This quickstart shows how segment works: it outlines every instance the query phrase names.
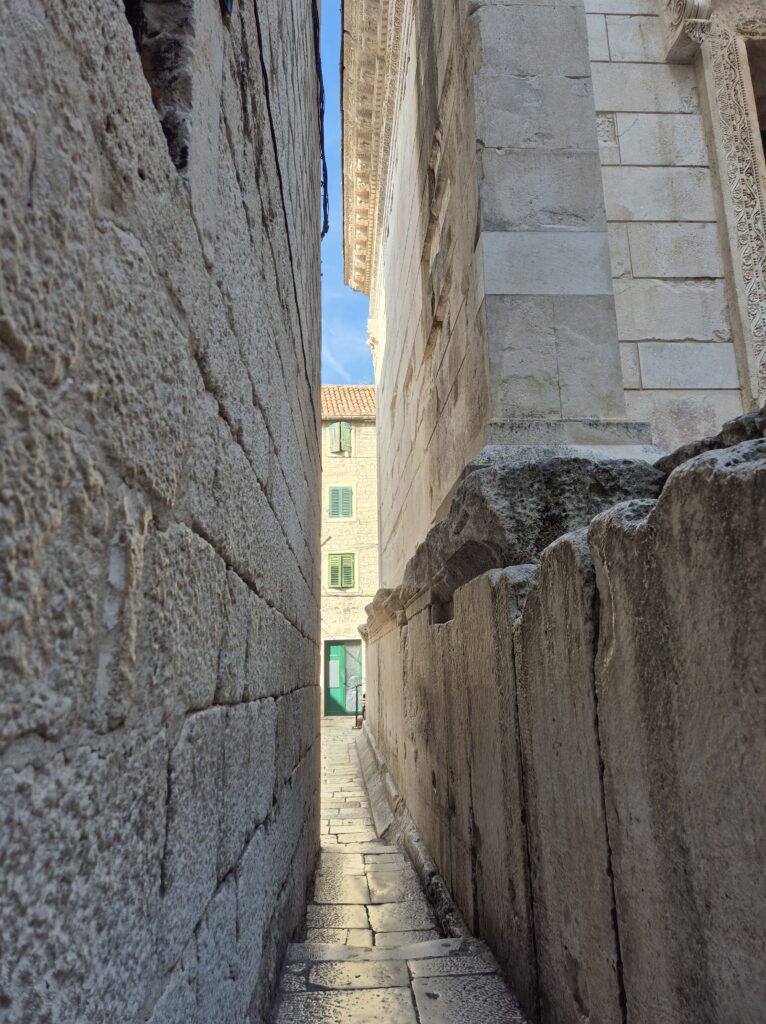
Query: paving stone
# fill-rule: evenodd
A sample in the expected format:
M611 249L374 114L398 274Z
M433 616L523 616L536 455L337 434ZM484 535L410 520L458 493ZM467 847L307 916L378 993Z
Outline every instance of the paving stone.
M328 1024L334 1022L345 1024L367 1024L376 1019L387 1024L417 1024L410 988L367 990L361 993L348 991L328 992L290 993L281 997L273 1020L274 1024Z
M343 928L307 928L307 942L314 943L332 943L345 944L347 940L348 930Z
M466 940L458 938L437 938L429 941L414 942L390 948L377 946L371 949L336 944L314 943L293 943L288 948L285 962L289 964L326 961L354 961L399 959L408 960L460 955L466 952ZM376 942L381 936L376 936Z
M323 874L317 877L315 882L314 901L318 904L365 904L379 901L371 899L371 893L366 880L364 876L348 874L343 874L339 871L328 874Z
M409 944L428 943L441 938L438 932L434 929L413 930L378 933L375 937L375 946L381 949L403 946Z
M421 1024L507 1024L525 1024L526 1019L502 979L495 975L480 975L471 977L416 978L412 985Z
M314 883L314 902L307 908L305 942L289 945L271 1024L449 1024L517 1021L515 1002L497 973L497 965L485 944L477 940L440 937L434 914L409 859L400 849L380 841L369 825L369 804L359 785L361 772L353 739L336 727L323 728L323 823L333 832L324 836ZM357 809L352 809L343 794L359 797ZM415 985L418 989L419 1011L415 1009Z
M368 911L371 926L375 932L401 931L403 930L433 928L436 924L435 917L432 909L425 899L371 906Z
M366 902L374 904L383 904L422 898L422 889L419 881L413 870L392 870L387 869L380 871L367 871L367 878L370 897Z
M409 983L409 975L406 961L387 961L354 963L344 962L323 962L310 967L309 979L310 985L330 989L375 989L393 987L407 987Z
M409 969L413 978L423 978L447 976L457 976L488 973L492 974L497 972L497 965L491 957L475 955L471 956L441 957L430 959L416 960L409 962Z
M307 909L307 923L309 927L332 928L367 928L369 924L366 911L363 906L338 904L332 905L324 905L310 904Z

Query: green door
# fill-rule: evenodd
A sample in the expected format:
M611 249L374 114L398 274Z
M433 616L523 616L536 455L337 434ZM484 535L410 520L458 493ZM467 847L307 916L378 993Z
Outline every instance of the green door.
M355 715L357 707L357 688L359 688L358 697L358 705L361 712L362 704L361 677L361 641L347 641L345 642L327 642L325 646L325 715L330 716Z

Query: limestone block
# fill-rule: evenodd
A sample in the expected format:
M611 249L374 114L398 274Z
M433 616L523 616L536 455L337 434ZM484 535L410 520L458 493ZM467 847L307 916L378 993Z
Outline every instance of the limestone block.
M490 568L536 561L545 546L564 533L584 526L596 513L627 497L656 495L663 476L647 463L600 456L592 449L578 457L574 450L518 447L501 449L480 468L471 468L455 494L447 516L432 528L407 565L400 598L406 605L418 595L430 590L437 601L450 601L454 589Z
M216 703L227 704L235 704L242 700L246 681L246 664L253 611L254 596L243 580L229 569L226 574L227 580L227 588L224 595L224 619L222 627L221 644L218 661L218 675L215 696Z
M585 529L559 539L543 552L539 571L514 632L514 644L530 872L542 1019L574 1023L584 1018L607 1022L620 1017L619 949L613 923L614 906L608 836L603 802L593 655L600 623L594 568L585 538Z
M590 74L585 21L582 10L575 6L542 5L492 5L481 6L475 14L478 25L481 44L480 75L517 75L586 77Z
M140 1017L143 1001L155 974L156 910L160 896L162 847L164 839L165 755L162 738L142 739L127 732L82 746L75 746L21 767L6 767L0 773L0 924L4 953L0 961L0 990L3 995L3 1011L9 1021L70 1021L103 1020L132 1024Z
M536 964L532 941L532 908L527 859L526 823L522 815L523 802L512 628L523 608L536 568L529 565L487 572L456 592L452 635L452 662L445 666L451 698L450 711L453 721L446 770L452 780L452 800L456 800L459 779L463 778L466 803L460 822L474 841L463 848L468 857L474 930L492 946L524 1005L534 1005L537 985ZM454 833L458 818L451 816L440 827Z
M596 121L599 155L601 166L620 164L620 150L617 131L616 116L611 113L597 113Z
M591 61L606 61L610 60L608 40L606 30L606 20L602 14L586 14L586 21L589 55Z
M163 967L170 967L177 959L215 890L223 768L223 709L213 708L189 717L170 756L168 770L167 832L163 860L163 895L161 905L162 930L158 954Z
M585 9L587 13L634 15L653 15L657 13L655 0L585 0Z
M725 421L742 413L742 400L739 390L708 390L702 391L680 390L644 390L640 391L626 391L626 407L629 416L652 422L655 443L666 450L670 450L692 439L716 433Z
M621 223L616 223L608 225L608 234L610 251L612 278L631 275L631 253L629 248L627 226Z
M197 1024L197 988L198 956L196 935L193 935L183 953L179 963L175 966L147 1024Z
M620 353L624 387L628 389L641 388L641 381L638 345L631 343L620 343Z
M661 18L657 15L644 17L637 16L608 15L606 20L611 60L617 62L639 62L664 64L666 56L666 46L664 41ZM621 109L618 103L617 109Z
M257 825L265 820L271 808L275 782L276 706L274 700L266 699L228 708L222 712L223 756L220 826L217 861L218 879L222 878L238 864L248 841L255 831Z
M237 885L234 877L230 874L221 884L208 906L198 928L197 945L199 963L197 989L198 1019L206 1024L240 1024L246 1011L254 979L243 976L238 944L237 925Z
M663 166L676 165L707 166L709 161L702 117L698 114L648 113L616 113L616 119L622 157L624 164Z
M608 768L604 778L628 1016L649 1019L663 1014L685 1019L759 1021L766 998L766 981L760 967L766 942L762 857L766 835L766 748L766 709L763 691L763 633L752 625L764 619L763 589L757 584L766 571L761 529L766 513L766 440L760 439L700 455L674 471L657 503L628 503L597 518L588 531L602 607L596 674L602 754ZM725 955L700 956L700 950L725 951Z
M0 748L30 732L51 739L62 737L77 719L103 724L95 706L93 665L101 633L100 596L107 583L110 538L117 527L106 484L90 446L79 436L66 429L25 386L3 367L1 401L4 414L0 422L0 497L3 571L0 575L0 631L2 635L3 686L0 698ZM120 719L121 695L102 693L103 712Z
M697 113L699 105L694 69L690 66L677 64L606 63L595 63L592 68L593 90L596 109L602 111L685 113Z
M93 435L98 437L129 474L137 474L166 504L174 503L188 434L187 423L196 390L188 342L183 324L168 316L169 296L164 287L158 287L150 252L135 236L106 221L101 221L94 241L90 327L72 401L81 406Z
M562 417L567 418L621 418L624 410L618 347L615 343L617 331L613 299L609 296L556 296L553 301Z
M496 398L497 416L529 415L560 417L561 403L555 329L553 314L553 298L546 296L509 296L491 295L486 298L485 304L491 380Z
M729 343L716 344L689 342L644 342L638 345L643 385L649 389L667 388L726 389L736 389L739 383L733 345Z
M550 78L503 76L478 76L475 82L476 128L477 137L485 147L546 148L561 150L582 150L596 147L592 92L590 78Z
M142 646L146 653L147 676L142 697L147 711L154 715L158 709L166 720L178 720L189 711L211 706L218 685L220 653L222 649L224 610L228 593L226 566L207 542L183 525L174 525L163 531L154 531L147 545L142 636Z
M716 213L711 175L708 169L670 167L602 167L607 216L609 220L638 221L716 221Z
M682 340L708 340L723 341L730 339L730 329L723 281L705 281L683 282L649 279L638 280L619 279L614 282L615 305L620 341L651 339Z
M531 229L586 228L603 230L606 225L602 185L599 173L599 158L597 153L552 153L523 150L483 150L481 156L483 176L481 183L481 216L483 228L488 231Z
M634 277L681 278L723 277L724 273L717 225L708 223L668 224L630 223L627 228Z
M580 231L572 232L553 230L549 231L482 232L481 240L484 254L486 294L535 295L610 295L612 289L607 236L605 231Z

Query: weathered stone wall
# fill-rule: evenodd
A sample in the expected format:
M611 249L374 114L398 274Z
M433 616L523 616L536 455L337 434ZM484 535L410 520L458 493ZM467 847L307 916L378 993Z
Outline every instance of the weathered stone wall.
M368 724L422 836L470 927L492 945L530 1015L541 1022L579 1022L761 1021L766 994L761 966L766 945L766 915L762 879L766 821L766 709L762 686L765 553L762 528L766 511L766 444L760 424L751 440L740 426L662 464L671 473L658 497L622 502L546 548L538 563L491 570L454 591L451 619L423 593L391 619L396 594L377 601L372 614L368 669Z
M481 272L477 268L475 251L478 210L478 188L472 84L475 55L470 45L467 4L461 3L404 4L401 84L390 159L392 171L385 208L385 238L371 292L371 334L377 346L378 428L382 441L379 447L381 583L396 583L416 541L422 537L470 458L481 447L490 401L486 348L481 311Z
M11 1022L236 1022L261 1019L277 962L300 915L317 842L319 444L318 440L318 117L312 12L310 0L236 5L229 21L215 2L144 3L142 28L136 3L26 0L0 3L0 366L2 370L2 514L0 756L0 1017Z

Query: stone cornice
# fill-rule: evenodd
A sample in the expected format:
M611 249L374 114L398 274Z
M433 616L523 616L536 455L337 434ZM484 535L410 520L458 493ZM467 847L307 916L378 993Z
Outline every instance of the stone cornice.
M405 0L344 0L342 70L344 262L346 283L355 290L369 294L378 254L378 239L382 219L389 165L393 121L396 108Z

